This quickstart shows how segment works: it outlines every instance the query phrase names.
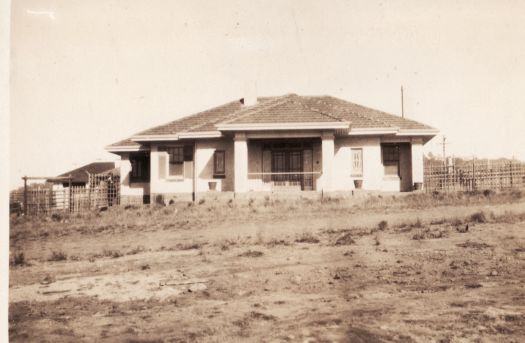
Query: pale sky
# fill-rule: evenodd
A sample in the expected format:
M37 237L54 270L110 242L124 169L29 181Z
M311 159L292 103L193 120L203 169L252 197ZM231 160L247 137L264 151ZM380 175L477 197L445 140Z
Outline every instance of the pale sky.
M294 93L302 95L330 95L395 114L400 114L400 85L405 87L405 116L434 126L447 136L449 152L457 156L513 157L525 160L525 33L525 1L206 1L16 0L12 2L11 48L10 187L19 186L23 175L52 176L97 160L113 160L118 157L104 151L105 146L147 128L242 97L247 84L256 79L258 96ZM441 153L440 135L425 146L425 152Z

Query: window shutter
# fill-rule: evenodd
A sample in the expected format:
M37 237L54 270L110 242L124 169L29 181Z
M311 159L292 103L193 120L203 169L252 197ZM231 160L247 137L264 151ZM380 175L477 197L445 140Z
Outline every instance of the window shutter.
M159 179L165 179L166 177L166 172L167 166L166 168L167 162L167 154L163 153L162 152L159 156Z

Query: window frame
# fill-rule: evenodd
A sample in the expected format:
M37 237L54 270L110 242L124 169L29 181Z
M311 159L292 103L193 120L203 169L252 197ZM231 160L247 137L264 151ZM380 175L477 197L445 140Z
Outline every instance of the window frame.
M225 150L216 150L214 151L213 162L213 177L216 178L225 178L226 176L226 157ZM222 170L218 169L218 159L222 157Z
M387 144L381 144L381 158L384 169L383 172L385 177L400 177L400 145L393 143L389 143ZM386 166L396 166L397 172L396 174L386 172ZM386 155L387 149L395 149L393 156L393 158L386 159Z
M356 148L351 148L351 176L354 177L363 177L364 171L363 151L363 147L354 147ZM356 171L355 168L354 152L360 152L360 170Z
M186 167L185 162L193 162L194 157L193 154L193 145L164 145L158 147L158 151L168 154L168 160L165 166L166 170L165 174L167 180L185 180ZM174 174L170 173L170 165L176 165L180 166L180 173Z

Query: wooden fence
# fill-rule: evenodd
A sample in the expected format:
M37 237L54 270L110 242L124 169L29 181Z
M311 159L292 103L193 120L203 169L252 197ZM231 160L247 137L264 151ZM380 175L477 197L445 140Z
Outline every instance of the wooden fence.
M445 165L443 162L425 162L424 171L424 189L427 191L462 191L485 190L494 190L525 187L525 163L514 161L503 161L477 160L454 162L453 160Z
M101 174L90 174L89 181L86 185L78 186L71 186L48 182L43 184L35 184L25 187L25 190L14 191L10 193L10 207L13 212L23 212L28 215L32 215L47 214L60 211L75 212L81 212L95 209L106 208L120 203L120 199L119 176L114 177L110 180L107 175Z

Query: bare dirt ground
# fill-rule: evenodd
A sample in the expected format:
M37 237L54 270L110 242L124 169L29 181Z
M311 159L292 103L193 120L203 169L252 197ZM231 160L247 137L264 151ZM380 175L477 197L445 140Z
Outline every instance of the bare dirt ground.
M213 342L236 341L275 342L525 342L525 196L517 191L502 194L486 193L448 195L364 196L358 199L292 200L248 199L221 203L209 199L194 205L180 204L164 207L113 209L105 212L66 216L62 215L30 219L11 218L10 316L9 335L11 342L175 342L198 341Z

